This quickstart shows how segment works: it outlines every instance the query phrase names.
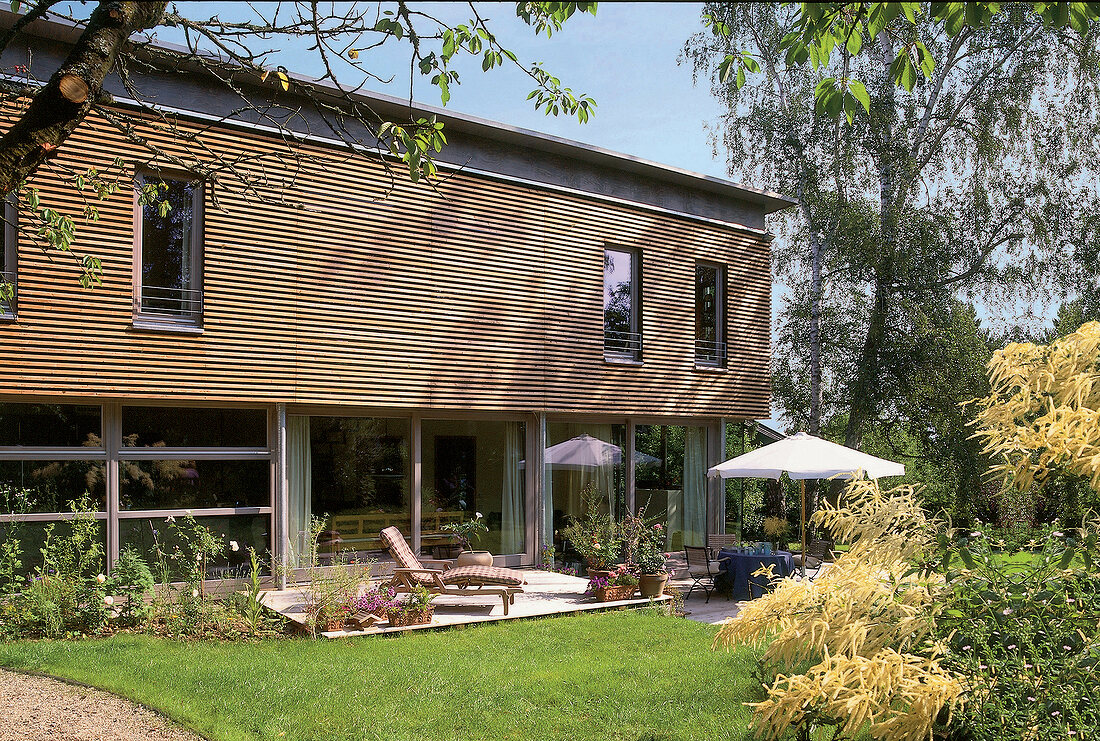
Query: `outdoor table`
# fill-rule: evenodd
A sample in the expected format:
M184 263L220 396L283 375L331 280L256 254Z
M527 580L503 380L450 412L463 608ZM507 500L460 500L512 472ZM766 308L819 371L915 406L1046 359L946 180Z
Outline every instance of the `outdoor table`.
M718 558L720 565L721 577L719 581L737 597L754 598L749 586L750 578L753 585L762 593L770 588L767 577L750 575L763 566L772 565L774 574L778 577L790 576L793 571L792 553L784 551L776 551L769 555L745 553L724 548L719 551Z

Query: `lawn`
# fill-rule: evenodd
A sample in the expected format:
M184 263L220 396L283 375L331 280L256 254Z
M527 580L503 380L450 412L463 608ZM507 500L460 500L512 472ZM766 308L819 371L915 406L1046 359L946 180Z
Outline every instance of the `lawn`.
M97 640L0 643L0 665L73 679L128 697L160 711L211 739L371 739L388 740L623 739L649 741L749 739L749 714L742 702L759 698L760 690L750 675L755 662L750 651L711 651L716 627L638 610L485 625L467 629L337 641L275 640L251 643L177 642L132 634Z

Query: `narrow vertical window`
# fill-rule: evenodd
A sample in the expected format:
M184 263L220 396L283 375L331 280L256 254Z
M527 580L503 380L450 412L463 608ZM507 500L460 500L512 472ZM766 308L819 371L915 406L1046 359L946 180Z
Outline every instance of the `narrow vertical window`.
M0 226L0 318L14 318L16 313L17 263L17 251L16 226L17 210L14 203L6 199L2 204L3 222Z
M725 267L711 264L697 264L695 286L696 316L695 356L697 364L716 367L726 366L727 350L725 331Z
M641 361L642 341L640 319L639 252L621 249L606 249L605 253L604 298L605 358L612 359Z
M202 183L158 176L146 176L139 179L136 194L138 213L137 223L135 286L136 316L142 320L171 325L198 326L202 315L201 269L202 261Z

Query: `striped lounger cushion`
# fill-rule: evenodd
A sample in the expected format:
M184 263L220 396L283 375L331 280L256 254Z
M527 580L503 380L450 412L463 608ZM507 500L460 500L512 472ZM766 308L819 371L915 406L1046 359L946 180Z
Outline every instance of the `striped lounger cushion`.
M441 576L445 584L464 585L469 584L513 587L520 587L524 582L524 575L520 572L506 568L487 566L464 566L446 570Z

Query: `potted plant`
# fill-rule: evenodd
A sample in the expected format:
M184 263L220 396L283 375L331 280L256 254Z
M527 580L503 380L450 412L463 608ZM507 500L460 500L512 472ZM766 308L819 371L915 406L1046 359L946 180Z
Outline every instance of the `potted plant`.
M785 550L787 542L787 535L789 528L789 523L786 518L778 517L766 517L763 522L763 528L766 536L774 545L776 551Z
M581 496L585 515L579 518L574 517L563 533L586 564L590 578L607 576L618 560L622 542L619 529L609 515L600 513L600 498L594 485L589 483L582 489Z
M471 544L475 541L479 541L482 536L488 533L488 528L483 521L481 512L476 512L475 517L467 521L443 525L443 529L452 533L457 537L462 545L463 550L459 555L457 561L458 566L478 565L493 566L493 556L489 551L479 550L474 551Z
M635 563L638 573L640 596L644 598L654 598L662 596L669 577L667 566L667 557L661 548L665 533L663 524L657 523L645 528L638 536L635 553Z
M388 602L384 605L387 619L391 627L401 627L431 623L435 609L432 604L433 595L424 587L417 586L403 598Z
M598 602L607 602L631 599L638 587L638 576L631 572L627 564L621 564L615 568L611 570L608 576L599 576L591 578L588 585L587 595L595 596Z

